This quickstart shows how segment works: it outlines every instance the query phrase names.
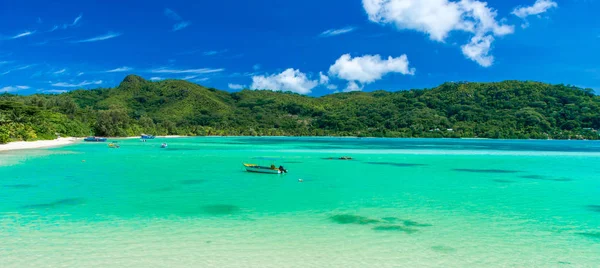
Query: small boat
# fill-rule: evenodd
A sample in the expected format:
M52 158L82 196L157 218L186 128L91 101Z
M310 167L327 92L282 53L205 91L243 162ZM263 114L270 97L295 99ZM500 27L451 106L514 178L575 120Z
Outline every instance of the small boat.
M155 137L156 136L146 134L142 134L141 137L142 140L154 139Z
M270 167L255 165L257 164L246 164L245 162L244 166L246 170L246 171L255 173L276 174L281 174L289 172L282 166L281 165L278 169L275 165L271 165Z
M167 143L163 143L161 146L161 148L167 148L168 147Z
M95 137L96 136L91 136L86 138L85 137L84 141L89 142L106 142L107 140L107 138Z
M108 144L108 147L111 148L120 148L120 145L116 143L112 142Z
M351 160L354 158L347 156L343 156L337 159L341 160Z

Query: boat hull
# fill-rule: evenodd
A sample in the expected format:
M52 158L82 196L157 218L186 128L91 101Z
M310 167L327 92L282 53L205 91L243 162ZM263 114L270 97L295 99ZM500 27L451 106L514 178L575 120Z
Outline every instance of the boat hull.
M89 137L84 139L85 142L106 142L107 140L107 138L97 138Z
M244 164L244 166L247 172L257 173L270 174L280 174L284 173L282 171L278 169L274 169L270 167L265 167L252 164Z
M277 170L269 169L265 169L249 167L246 167L246 171L254 173L272 174L281 174L281 171Z

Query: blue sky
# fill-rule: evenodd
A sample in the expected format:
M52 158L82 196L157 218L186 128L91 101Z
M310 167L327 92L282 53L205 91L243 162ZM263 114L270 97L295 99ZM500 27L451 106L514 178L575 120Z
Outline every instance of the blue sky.
M0 92L27 94L39 92L60 92L82 88L114 87L128 74L137 74L148 79L158 80L170 78L183 79L203 85L231 91L247 88L263 88L292 91L316 96L336 92L357 90L370 91L381 89L392 91L415 88L433 87L447 81L498 81L515 79L570 84L600 90L600 20L596 14L600 7L600 1L590 0L487 0L326 0L282 1L278 0L162 1L32 1L2 0L0 4Z

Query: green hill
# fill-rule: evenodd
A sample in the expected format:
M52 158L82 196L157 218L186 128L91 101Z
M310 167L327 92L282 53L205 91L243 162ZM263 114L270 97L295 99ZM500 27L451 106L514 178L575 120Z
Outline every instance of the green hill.
M78 90L58 95L43 95L21 96L6 94L0 95L0 142L54 137L55 133L72 136L96 135L101 136L136 136L143 132L162 135L278 135L319 136L324 135L347 136L404 137L461 137L537 139L599 139L596 129L600 129L600 97L593 94L593 90L561 85L553 85L535 82L507 81L496 83L447 83L432 89L391 92L386 91L341 93L315 98L292 93L276 92L268 90L248 90L232 93L204 87L182 80L147 81L138 76L128 75L118 87L92 90Z

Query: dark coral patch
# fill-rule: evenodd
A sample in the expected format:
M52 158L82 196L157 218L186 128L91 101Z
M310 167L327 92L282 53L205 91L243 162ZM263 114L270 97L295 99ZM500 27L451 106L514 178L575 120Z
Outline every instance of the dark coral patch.
M486 173L499 174L503 174L518 173L519 171L512 170L494 169L452 169L455 171L473 173Z
M378 231L388 231L403 232L409 234L415 233L419 231L417 229L409 228L405 226L399 225L383 225L381 226L377 226L372 228L373 230Z
M234 205L222 204L218 204L214 205L210 205L204 206L202 207L202 211L207 214L214 215L228 215L233 214L239 211L241 209L240 208Z
M340 215L335 215L330 217L331 220L339 224L357 224L362 225L378 223L380 221L375 219L371 219L366 217L356 215L344 214L338 214Z

